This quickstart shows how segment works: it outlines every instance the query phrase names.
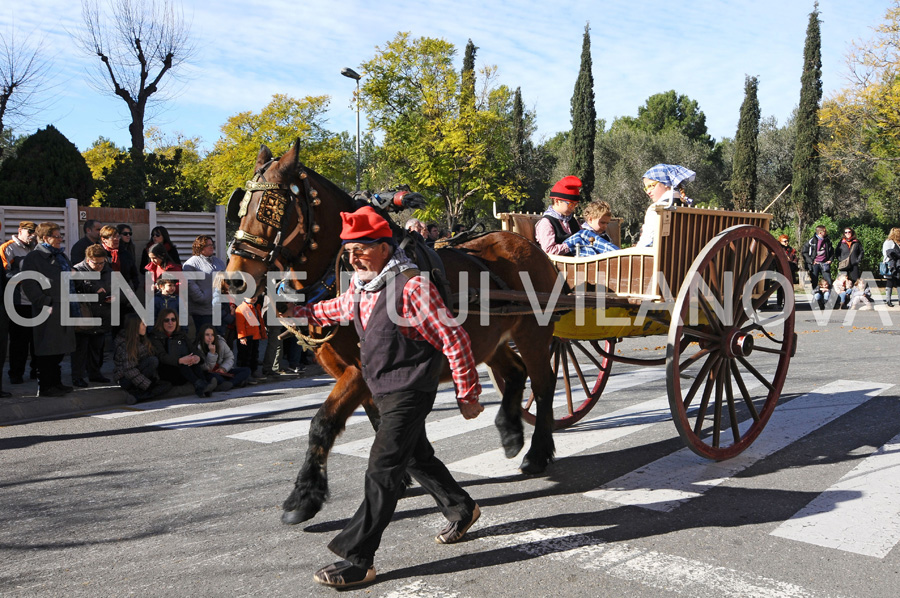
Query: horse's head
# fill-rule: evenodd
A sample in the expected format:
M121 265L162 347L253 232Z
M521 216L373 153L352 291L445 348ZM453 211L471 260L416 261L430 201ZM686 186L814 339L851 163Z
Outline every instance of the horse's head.
M300 290L321 278L333 264L340 245L340 211L348 209L353 201L343 191L301 164L298 158L299 139L281 158L274 158L268 147L262 146L256 160L253 180L247 182L245 190L237 189L228 203L227 215L229 220L239 221L239 228L229 248L230 257L223 282L223 293L244 294L248 291L245 276L256 283L256 295L265 289L267 272L291 272L294 276L287 275L295 289Z

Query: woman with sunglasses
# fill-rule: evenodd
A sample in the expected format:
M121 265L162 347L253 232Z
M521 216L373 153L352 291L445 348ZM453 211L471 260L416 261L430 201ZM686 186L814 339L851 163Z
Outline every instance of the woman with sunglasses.
M137 263L137 253L136 246L133 241L133 228L127 224L122 223L115 226L120 236L120 242L119 246L120 250L128 251L131 255L135 263Z
M217 385L216 379L202 369L203 358L195 351L186 333L181 329L176 312L171 309L163 309L160 313L153 330L149 335L156 356L159 360L159 377L175 385L191 383L198 397L208 397Z
M860 264L862 256L862 247L861 243L855 236L855 231L849 227L843 228L843 234L836 250L836 258L838 261L838 270L845 273L852 284L858 280L860 275Z
M682 166L661 163L654 166L644 173L642 177L642 185L644 192L650 199L651 203L646 212L637 247L648 247L652 246L658 230L660 217L657 211L657 207L673 208L684 205L692 205L691 201L684 193L684 183L694 181L696 173Z
M180 267L182 264L177 248L171 240L168 230L163 226L156 226L151 230L150 239L143 249L140 264L140 270L144 270L150 261L149 253L151 248L158 243L163 245L171 261Z

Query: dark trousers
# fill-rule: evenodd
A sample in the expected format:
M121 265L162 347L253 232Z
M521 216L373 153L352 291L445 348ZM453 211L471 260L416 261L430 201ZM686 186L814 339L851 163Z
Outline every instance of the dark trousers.
M444 464L437 458L425 432L425 420L433 405L436 392L406 391L378 397L375 402L381 414L381 422L371 449L365 479L365 495L362 504L344 529L328 544L330 550L359 567L370 568L383 533L390 522L395 511L404 473L408 472L433 497L444 516L450 521L460 521L472 514L475 503L465 490L458 484Z
M242 387L251 376L251 370L247 367L233 367L228 373L232 375L230 378L217 373L212 373L211 376L217 379L217 383L220 384L226 381L231 382L236 387Z
M105 343L105 333L89 334L76 333L76 350L71 356L72 379L82 379L86 377L96 378L101 376Z
M9 329L10 321L4 305L0 305L0 390L1 392L3 387L2 378L2 369L6 361L9 336ZM0 276L4 275L2 272Z
M158 374L160 379L165 380L177 386L186 383L194 384L199 380L206 380L206 374L202 369L198 363L190 366L181 364L174 366L166 364L160 363L158 367Z
M236 362L238 366L250 368L251 371L255 372L259 364L259 340L247 338L247 345L242 344L238 339L237 346L237 351Z
M31 327L22 326L10 321L9 330L9 341L12 348L9 355L10 360L9 373L10 377L23 377L29 355L32 361L32 371L37 370L34 352L33 331ZM15 312L23 318L33 318L31 305L15 305Z
M810 273L812 288L814 292L818 289L818 285L820 277L823 278L828 282L829 286L832 286L832 279L830 273L830 264L815 263L811 268Z
M143 376L152 381L158 378L159 359L154 355L146 355L138 360L137 368ZM117 382L123 389L137 396L145 389L140 388L134 380L129 378L120 378Z
M56 386L62 385L60 365L65 354L56 354L54 355L40 355L35 357L33 361L37 366L39 372L38 379L39 391L45 391Z

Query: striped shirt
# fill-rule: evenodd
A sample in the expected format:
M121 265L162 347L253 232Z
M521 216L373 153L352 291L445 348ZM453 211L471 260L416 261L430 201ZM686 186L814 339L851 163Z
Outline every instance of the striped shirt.
M420 276L414 276L407 281L403 288L400 315L405 321L397 323L402 335L413 340L427 342L445 355L448 360L457 395L459 401L469 403L476 402L481 393L481 389L468 333L459 325L446 308L435 286ZM336 298L316 303L311 306L300 306L295 308L293 316L297 318L306 318L310 324L321 326L344 324L352 322L354 301L358 296L361 325L365 329L375 303L384 289L373 292L357 292L354 282L348 292Z

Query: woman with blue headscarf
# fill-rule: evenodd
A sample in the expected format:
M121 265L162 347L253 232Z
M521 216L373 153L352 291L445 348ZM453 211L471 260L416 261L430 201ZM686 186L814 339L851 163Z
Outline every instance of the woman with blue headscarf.
M641 234L636 247L651 247L655 239L660 219L655 209L660 206L672 209L678 206L692 204L691 200L684 195L683 184L694 180L696 173L682 166L665 164L657 164L644 173L642 180L643 188L652 201L646 212Z

